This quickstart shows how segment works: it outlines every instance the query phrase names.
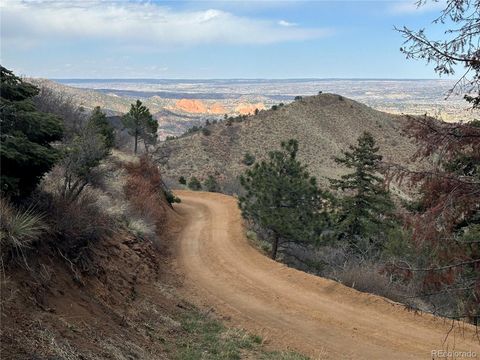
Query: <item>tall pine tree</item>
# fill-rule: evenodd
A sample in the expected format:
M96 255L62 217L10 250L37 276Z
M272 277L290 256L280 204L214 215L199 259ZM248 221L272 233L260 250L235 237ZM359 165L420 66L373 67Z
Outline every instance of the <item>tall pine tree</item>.
M370 133L364 132L358 139L358 145L349 147L350 151L344 151L342 157L334 158L337 163L345 166L353 171L336 179L330 179L333 189L344 191L344 196L340 201L340 208L338 213L336 234L339 240L347 240L352 249L359 254L380 250L382 246L381 242L382 236L392 224L389 216L394 208L388 192L385 188L383 178L377 174L382 157L378 154L379 148L375 145L375 141Z
M153 118L148 108L138 99L135 104L132 104L129 112L123 116L122 121L123 125L128 131L130 135L134 137L134 152L137 153L139 139L143 140L146 149L148 152L148 145L155 144L157 137L158 123Z
M276 259L279 249L292 243L301 244L313 244L319 240L321 226L323 218L323 195L318 188L316 179L310 176L305 167L297 160L298 142L294 139L281 143L281 150L270 152L268 161L257 163L240 178L242 186L246 189L245 195L239 198L239 203L243 216L252 221L268 233L272 244L271 258Z

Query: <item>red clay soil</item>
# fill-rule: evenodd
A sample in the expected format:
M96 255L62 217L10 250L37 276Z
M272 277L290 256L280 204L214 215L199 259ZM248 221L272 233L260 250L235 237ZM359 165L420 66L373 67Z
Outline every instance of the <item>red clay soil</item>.
M110 238L91 245L88 263L74 265L64 258L51 246L43 246L26 255L28 269L22 262L8 265L2 273L0 359L14 359L169 359L168 348L181 333L180 323L173 320L185 304L177 297L175 290L179 285L176 275L170 271L169 259L171 243L180 229L178 218L172 209L168 207L170 212L163 215L168 218L156 243L136 238L122 229Z
M480 357L480 343L475 327L464 323L455 323L453 329L451 321L424 313L408 312L405 307L378 296L359 292L336 282L295 270L268 258L253 248L246 239L241 216L235 198L219 194L183 191L175 193L183 202L174 208L188 221L177 243L177 270L186 276L183 291L186 297L201 306L211 306L232 325L239 326L260 334L275 348L296 350L323 359L432 359L432 350L472 351Z

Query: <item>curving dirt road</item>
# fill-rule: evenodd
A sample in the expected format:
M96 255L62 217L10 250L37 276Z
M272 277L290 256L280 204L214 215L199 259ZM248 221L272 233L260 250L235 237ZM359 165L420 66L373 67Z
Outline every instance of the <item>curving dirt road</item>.
M335 282L289 268L264 256L250 246L244 235L242 221L235 198L219 194L183 191L176 192L183 202L175 207L185 220L186 224L178 242L177 257L177 268L185 277L184 295L199 306L211 306L233 325L240 326L263 336L267 343L278 349L294 349L319 359L432 359L431 350L474 351L476 358L480 359L480 345L473 326L457 323L444 343L446 335L452 326L451 322L425 314L420 314L406 311L403 307L380 297L359 292Z

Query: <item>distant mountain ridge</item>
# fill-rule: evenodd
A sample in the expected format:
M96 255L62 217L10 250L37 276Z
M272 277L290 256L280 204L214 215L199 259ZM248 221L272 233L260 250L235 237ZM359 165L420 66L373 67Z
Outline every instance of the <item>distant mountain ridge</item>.
M91 110L96 106L100 106L108 115L120 115L129 111L131 103L138 98L148 107L155 118L159 123L159 134L161 138L181 134L194 125L201 125L208 119L218 119L224 115L247 114L253 113L256 108L261 109L265 108L264 102L251 102L243 97L231 99L222 103L221 99L217 99L213 93L210 97L196 98L202 94L191 93L188 98L166 98L156 95L159 92L148 92L125 90L111 90L101 89L95 90L84 88L72 87L46 79L38 79L34 78L27 80L41 87L45 87L59 93L72 97L77 104Z
M235 180L247 167L242 161L247 152L259 159L265 158L269 151L279 148L280 142L292 138L299 140L299 159L308 165L310 173L317 177L321 183L326 184L329 177L336 177L345 172L333 159L355 142L363 130L373 134L386 160L406 163L414 151L414 147L400 132L406 120L406 116L381 112L353 100L334 94L322 94L316 96L306 97L287 105L279 107L275 110L260 111L257 116L248 116L243 122L234 122L230 125L224 122L208 126L210 132L208 136L201 132L164 142L159 146L155 156L163 171L164 175L174 181L180 176L196 176L202 180L213 174L224 186L235 186Z

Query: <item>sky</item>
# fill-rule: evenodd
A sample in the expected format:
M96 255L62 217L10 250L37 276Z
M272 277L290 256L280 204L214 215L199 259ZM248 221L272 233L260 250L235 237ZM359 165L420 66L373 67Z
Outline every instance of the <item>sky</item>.
M65 78L166 78L170 79L275 78L437 78L432 66L420 61L407 60L399 50L404 40L393 28L407 26L414 29L427 27L434 36L442 31L431 23L440 13L442 2L430 2L419 8L411 1L270 1L126 1L79 0L75 1L36 1L2 0L0 4L1 28L1 46L0 63L20 75L60 79Z

